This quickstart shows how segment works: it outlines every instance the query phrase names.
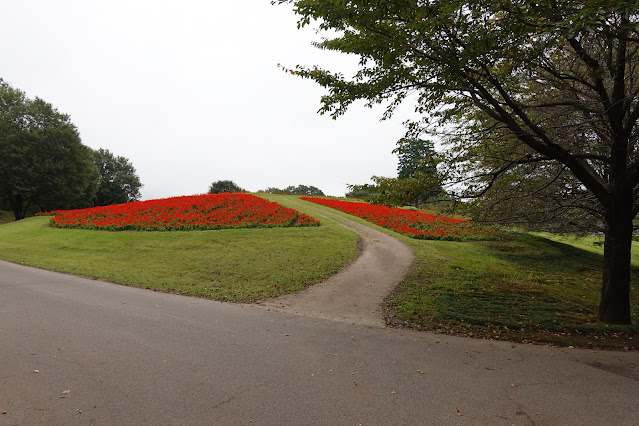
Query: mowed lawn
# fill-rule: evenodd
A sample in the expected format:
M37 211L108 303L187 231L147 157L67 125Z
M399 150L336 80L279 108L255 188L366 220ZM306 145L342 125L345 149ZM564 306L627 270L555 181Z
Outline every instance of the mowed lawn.
M48 226L49 217L33 217L19 221L0 225L0 259L12 262L134 286L225 301L249 302L299 290L323 280L353 261L358 253L358 237L353 233L331 222L323 220L320 227L153 232L135 231L111 232L107 231L53 228Z
M631 308L635 326L619 326L603 324L597 321L597 309L600 298L603 254L600 238L579 239L554 235L513 234L499 241L454 242L444 241L406 241L415 251L416 261L410 274L387 299L385 303L388 323L443 333L507 340L554 343L566 345L639 349L639 327L635 324L639 317L639 247L633 246Z

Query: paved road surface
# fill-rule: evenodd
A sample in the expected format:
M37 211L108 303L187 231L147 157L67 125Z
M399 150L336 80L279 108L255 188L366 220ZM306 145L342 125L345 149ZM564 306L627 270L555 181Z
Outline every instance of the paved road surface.
M638 424L639 354L518 345L378 328L270 311L265 307L227 304L136 289L0 262L0 413L0 424L116 425L121 424L243 424L248 425L357 424Z

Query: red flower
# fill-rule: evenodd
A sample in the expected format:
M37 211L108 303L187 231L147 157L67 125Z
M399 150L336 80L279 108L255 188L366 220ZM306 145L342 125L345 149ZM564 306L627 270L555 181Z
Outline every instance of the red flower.
M223 193L176 197L84 209L48 212L55 215L50 221L51 226L60 227L117 230L195 230L234 228L263 227L318 226L320 221L297 211L249 194L233 194Z
M488 239L498 237L497 233L492 228L474 226L467 220L451 218L404 209L372 205L360 202L351 202L325 198L301 197L301 199L333 208L364 219L370 222L405 235L415 238L456 240L477 239Z

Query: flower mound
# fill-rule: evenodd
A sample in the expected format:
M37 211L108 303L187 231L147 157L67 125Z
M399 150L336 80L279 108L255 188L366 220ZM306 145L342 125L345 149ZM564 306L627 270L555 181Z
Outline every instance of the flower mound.
M249 194L235 194L223 193L176 197L84 209L49 212L55 216L50 221L51 226L65 228L102 229L114 231L131 230L165 231L170 230L197 230L268 227L317 226L319 221L297 211Z
M458 240L478 240L493 239L499 235L493 228L473 226L468 220L449 218L405 209L382 206L371 205L367 203L342 201L333 199L306 197L301 197L301 199L329 207L356 216L383 227L414 238L425 239Z

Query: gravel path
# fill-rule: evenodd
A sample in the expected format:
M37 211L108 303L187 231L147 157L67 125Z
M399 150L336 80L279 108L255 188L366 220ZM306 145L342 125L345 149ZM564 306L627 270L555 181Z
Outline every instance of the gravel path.
M363 325L381 327L385 326L380 303L401 281L407 274L414 260L411 249L397 239L379 231L346 218L340 215L313 208L318 216L323 216L355 232L360 238L360 255L355 262L340 272L323 282L310 287L303 291L275 298L261 303L270 309L304 316L329 319Z

